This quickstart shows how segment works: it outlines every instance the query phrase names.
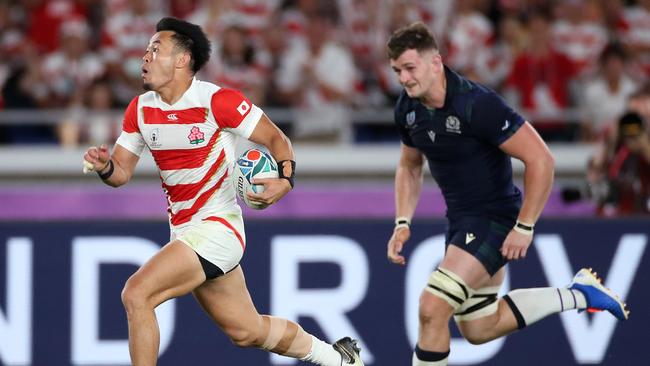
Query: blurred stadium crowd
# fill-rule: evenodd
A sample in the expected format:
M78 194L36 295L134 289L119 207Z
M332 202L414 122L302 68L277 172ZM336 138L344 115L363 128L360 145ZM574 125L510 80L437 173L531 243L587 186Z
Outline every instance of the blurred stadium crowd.
M614 161L648 153L645 160L635 161L632 168L635 186L642 175L646 212L650 178L647 173L650 150L645 123L650 114L650 0L335 0L102 0L0 0L0 122L13 111L44 111L36 116L57 117L56 123L42 124L0 123L0 144L55 143L67 148L114 141L120 131L121 109L141 91L141 57L160 17L171 15L201 25L213 43L212 59L198 78L243 91L254 103L265 108L289 111L294 123L284 126L295 141L320 142L398 141L390 123L393 103L401 90L385 56L385 43L392 31L413 21L422 20L436 33L445 64L497 90L532 122L547 141L603 143L590 164L589 179L610 181ZM622 158L619 154L626 141L619 132L619 120L631 109L640 119L640 133L630 137L643 136ZM380 112L385 122L351 132L352 121L360 110ZM48 111L65 111L57 115Z
M338 139L351 118L350 109L390 107L400 91L385 56L384 45L392 30L418 19L428 24L437 34L446 64L503 93L511 103L528 112L547 140L594 140L624 111L628 98L641 90L650 73L650 1L594 0L543 1L537 0L336 0L136 0L0 0L0 62L1 108L70 108L76 110L65 119L86 118L81 109L106 110L126 105L141 90L140 73L141 57L158 19L169 14L201 25L213 41L213 58L199 78L242 90L256 105L294 108L298 113L292 133L296 138ZM3 128L0 137L4 143L32 142L36 140L57 141L65 145L112 140L117 132L100 116L83 130L78 124L62 122L57 128Z

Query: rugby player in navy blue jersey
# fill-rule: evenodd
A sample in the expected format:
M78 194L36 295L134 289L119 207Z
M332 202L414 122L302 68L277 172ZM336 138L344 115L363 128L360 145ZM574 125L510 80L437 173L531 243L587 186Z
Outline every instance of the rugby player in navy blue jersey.
M406 260L400 253L410 236L410 222L419 199L422 184L423 164L425 157L432 175L442 191L447 207L448 226L445 255L437 270L432 273L420 298L418 340L412 360L412 366L446 366L450 348L449 320L453 315L463 336L472 344L481 344L520 329L554 313L574 309L607 310L619 319L627 319L628 313L624 303L602 285L591 269L581 269L567 288L538 288L514 290L499 299L497 294L504 279L504 267L507 262L524 258L531 243L535 224L548 198L553 182L554 160L547 146L531 125L507 105L501 97L488 88L466 79L443 64L435 38L423 24L418 22L397 30L392 34L387 46L391 65L404 89L395 107L395 122L401 138L401 154L395 177L396 213L396 226L388 244L388 259L394 263L404 265ZM513 183L510 157L520 159L525 165L523 194Z

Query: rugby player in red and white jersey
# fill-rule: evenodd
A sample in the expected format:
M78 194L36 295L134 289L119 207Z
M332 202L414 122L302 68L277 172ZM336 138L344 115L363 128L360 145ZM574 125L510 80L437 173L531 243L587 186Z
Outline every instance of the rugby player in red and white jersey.
M263 193L250 196L253 201L269 204L275 203L292 189L295 164L291 142L260 109L238 92L195 79L194 74L209 60L210 44L199 26L173 18L163 18L158 24L143 57L142 76L145 93L133 99L125 113L122 132L111 155L106 146L90 147L84 156L84 168L97 172L104 183L117 188L130 180L144 147L150 150L159 169L163 188L168 198L171 239L164 247L127 280L121 297L127 312L129 335L129 349L133 365L155 365L159 346L159 332L154 309L168 299L192 293L201 306L237 346L261 348L282 355L326 366L363 365L356 342L347 336L331 346L309 334L292 321L258 313L250 297L239 262L245 249L245 236L241 210L235 199L235 190L229 178L233 168L235 138L239 136L265 146L279 163L280 178L257 180L266 187Z

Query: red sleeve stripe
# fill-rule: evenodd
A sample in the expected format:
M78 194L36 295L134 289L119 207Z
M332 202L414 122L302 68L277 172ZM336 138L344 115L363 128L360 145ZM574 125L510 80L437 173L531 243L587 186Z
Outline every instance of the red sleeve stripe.
M252 108L252 103L247 99L238 91L226 88L221 88L211 96L211 107L213 115L220 128L237 128L240 124L250 112Z
M140 131L138 124L137 108L139 96L135 96L129 104L126 110L124 115L123 124L122 128L124 132L131 133L141 132Z
M236 236L238 239L243 249L245 250L246 245L242 237L238 231L226 220L220 217L215 216L211 216L209 217L204 219L204 220L211 221L216 221L221 223L231 230Z
M175 214L172 214L171 221L172 226L176 226L190 221L195 214L199 211L212 196L221 186L228 175L228 171L221 176L214 186L202 193L191 207L179 211Z
M202 167L217 141L221 130L217 130L213 135L207 145L203 147L195 149L154 150L151 150L151 153L160 170L168 170L191 169Z
M163 182L162 186L168 193L169 199L172 203L177 202L186 201L194 198L202 188L206 185L210 178L214 176L225 160L225 150L222 150L218 158L205 175L200 181L195 183L172 185L173 186L168 185Z
M207 108L198 107L181 110L172 110L164 111L159 108L147 107L143 107L143 124L192 124L205 123L207 120L208 112Z

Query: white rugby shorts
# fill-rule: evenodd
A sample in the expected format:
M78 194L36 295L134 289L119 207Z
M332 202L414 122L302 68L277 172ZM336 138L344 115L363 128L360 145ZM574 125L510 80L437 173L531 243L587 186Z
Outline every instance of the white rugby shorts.
M243 220L241 215L232 215L214 216L195 223L193 222L187 225L172 231L171 240L178 239L190 247L199 255L206 260L215 265L225 273L227 273L236 267L239 263L243 255L245 247L245 237Z

